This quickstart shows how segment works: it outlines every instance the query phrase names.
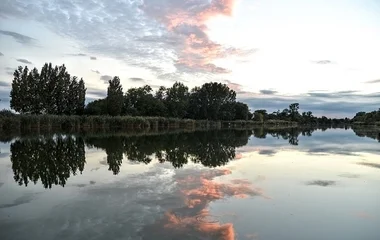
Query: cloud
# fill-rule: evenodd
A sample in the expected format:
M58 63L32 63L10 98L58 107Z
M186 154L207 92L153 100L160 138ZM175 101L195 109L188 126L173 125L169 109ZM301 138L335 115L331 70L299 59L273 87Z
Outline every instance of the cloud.
M151 239L155 238L166 239L178 239L182 236L191 235L193 239L205 239L211 236L217 239L226 240L234 240L236 234L232 223L221 223L218 218L212 215L208 208L210 203L215 201L224 199L228 197L244 198L258 196L267 198L262 189L256 187L249 181L245 179L235 179L230 182L218 182L213 179L217 177L231 174L231 171L226 169L217 169L206 171L199 171L194 169L177 173L175 177L176 185L180 190L181 198L185 202L177 207L172 207L165 212L164 216L151 225L145 226L142 231L146 235L144 239Z
M335 63L330 60L319 60L317 61L312 61L313 63L326 65L327 64L331 64Z
M361 162L357 164L361 165L366 166L374 168L376 168L380 169L380 164L378 163L371 163L365 162Z
M11 84L8 82L7 82L0 80L0 87L9 87Z
M74 54L67 54L71 56L76 56L80 57L87 56L86 54L81 53L78 53Z
M271 90L260 90L260 93L264 95L273 95L277 93L277 91Z
M235 47L222 45L211 40L207 34L207 21L221 15L228 17L232 16L235 0L215 0L177 1L173 0L159 1L155 0L135 1L108 1L104 0L90 1L62 1L46 4L36 1L20 0L18 1L7 1L2 8L4 14L14 17L24 18L40 22L57 33L78 41L86 51L100 54L117 59L122 60L131 65L147 69L157 75L161 75L173 79L180 73L203 77L220 73L227 73L231 70L216 65L215 60L229 56L234 56L238 58L243 58L253 53L255 49L239 49Z
M96 98L102 98L106 97L106 91L104 90L94 89L88 88L86 92L87 97L92 96ZM103 163L105 163L107 162L104 160L105 162L101 162Z
M17 59L17 61L23 63L27 64L31 64L33 63L26 59Z
M136 77L133 77L129 78L131 81L136 82L144 82L146 81L142 78Z
M380 79L375 79L377 80L373 80L365 82L366 83L371 84L380 83Z
M37 39L32 38L28 36L11 31L0 30L0 34L7 36L13 37L16 41L22 44L29 45L30 45Z
M315 180L313 181L307 182L306 185L310 185L319 186L326 187L331 186L336 184L336 182L335 181L325 180Z
M5 55L1 52L0 51L0 56L4 56Z
M141 8L147 15L153 17L163 24L169 32L174 34L180 38L181 42L181 47L178 52L178 57L175 66L184 71L205 71L215 73L228 73L230 70L217 66L213 62L214 60L228 56L235 55L239 56L244 55L249 55L254 50L243 50L228 46L224 46L213 41L207 35L207 27L206 22L214 17L221 15L228 16L232 16L235 0L191 1L184 2L171 0L163 2L152 0L146 0Z
M109 83L107 82L113 78L113 77L109 75L102 75L100 78L101 81L102 79L105 83Z
M90 60L97 60L97 58L93 56L90 56Z
M358 178L361 176L357 174L348 173L344 173L339 175L338 176L346 178Z
M378 109L380 97L380 93L364 94L351 90L349 91L327 92L317 91L319 92L310 92L305 94L289 96L283 96L276 94L275 96L262 94L258 94L245 92L237 96L239 100L245 102L252 109L266 109L270 112L284 109L293 103L300 103L300 111L312 111L317 116L325 115L329 117L353 117L353 115L360 111L372 111Z
M18 206L24 204L26 204L32 201L34 197L32 196L34 195L23 195L23 196L16 198L13 202L13 203L6 204L2 204L0 205L0 209L13 207Z
M277 152L276 150L268 149L262 149L264 150L259 150L258 154L259 153L261 155L274 156Z
M92 70L94 69L90 70L95 73L99 74L101 73L97 70Z

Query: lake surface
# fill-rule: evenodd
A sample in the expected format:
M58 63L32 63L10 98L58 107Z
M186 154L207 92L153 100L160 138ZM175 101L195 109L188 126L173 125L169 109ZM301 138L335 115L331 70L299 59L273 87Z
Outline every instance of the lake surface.
M205 240L252 240L318 240L322 239L347 240L380 240L380 134L372 131L344 129L304 130L291 129L278 131L257 129L252 131L217 131L144 136L61 136L26 138L19 138L0 143L0 239L29 239L134 239L170 240L174 239Z

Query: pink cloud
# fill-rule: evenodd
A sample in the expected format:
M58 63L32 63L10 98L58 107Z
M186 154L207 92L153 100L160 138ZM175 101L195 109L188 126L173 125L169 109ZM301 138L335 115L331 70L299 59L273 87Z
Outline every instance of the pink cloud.
M214 65L214 60L236 55L246 55L252 51L243 50L232 47L224 46L211 40L207 34L207 21L218 16L232 16L236 0L213 0L210 2L206 0L190 0L180 1L174 0L160 1L146 0L142 8L147 15L154 18L163 24L169 32L178 35L181 42L181 46L177 53L178 57L176 64L177 68L187 68L193 70L214 73L229 73L231 70Z

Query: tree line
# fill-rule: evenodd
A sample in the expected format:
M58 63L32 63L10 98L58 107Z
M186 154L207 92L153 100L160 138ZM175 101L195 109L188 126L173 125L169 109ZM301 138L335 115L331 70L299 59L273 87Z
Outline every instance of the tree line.
M84 115L138 116L150 116L167 117L183 119L208 120L253 120L259 122L264 122L270 120L277 120L297 122L303 124L345 124L350 123L350 119L333 119L325 117L315 117L311 111L299 112L300 103L293 103L287 108L269 114L264 108L251 112L247 104L240 102L236 100L236 92L224 84L216 82L205 83L201 86L190 89L181 82L176 82L170 87L161 86L155 92L150 85L128 89L124 93L119 77L115 76L108 81L107 96L85 104L86 94L85 84L82 78L78 80L77 76L71 76L67 71L65 65L53 67L51 63L45 63L40 72L36 68L29 70L27 66L17 68L13 74L10 107L17 112L24 114ZM354 117L353 121L362 122L369 122L380 121L380 111L375 111L370 113L360 112Z
M300 103L292 103L286 108L281 111L280 110L270 113L268 113L266 109L261 109L254 111L253 116L253 120L260 122L264 122L270 120L279 120L296 122L301 124L324 125L329 125L350 124L350 118L329 118L325 116L319 117L314 116L311 111L301 112L299 111L300 107Z
M371 123L380 122L380 107L377 111L367 112L362 111L357 113L356 114L352 120L352 122L357 123L362 123L367 124Z
M107 115L116 116L120 115L139 116L157 116L179 118L197 119L218 120L249 120L253 116L249 109L247 104L236 101L236 93L224 84L215 82L205 83L200 87L196 87L191 90L181 82L175 82L172 86L167 88L162 85L155 93L149 85L129 89L124 93L119 77L115 76L113 79L109 80L109 85L107 91L107 97L103 99L99 99L89 103L86 107L85 113L89 115Z

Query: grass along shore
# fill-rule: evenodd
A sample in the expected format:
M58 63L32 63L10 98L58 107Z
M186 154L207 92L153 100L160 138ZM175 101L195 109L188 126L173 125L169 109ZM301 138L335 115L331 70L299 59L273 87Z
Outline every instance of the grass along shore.
M0 116L0 134L13 135L17 135L27 133L64 133L87 132L103 133L106 132L122 132L155 131L180 129L185 130L210 129L217 129L232 128L236 129L243 128L248 128L258 126L291 127L297 126L295 122L281 121L268 121L264 123L252 121L214 121L202 120L182 119L158 117L142 117L120 116L115 117L109 116L74 116L52 115L29 115L17 114L8 116Z

